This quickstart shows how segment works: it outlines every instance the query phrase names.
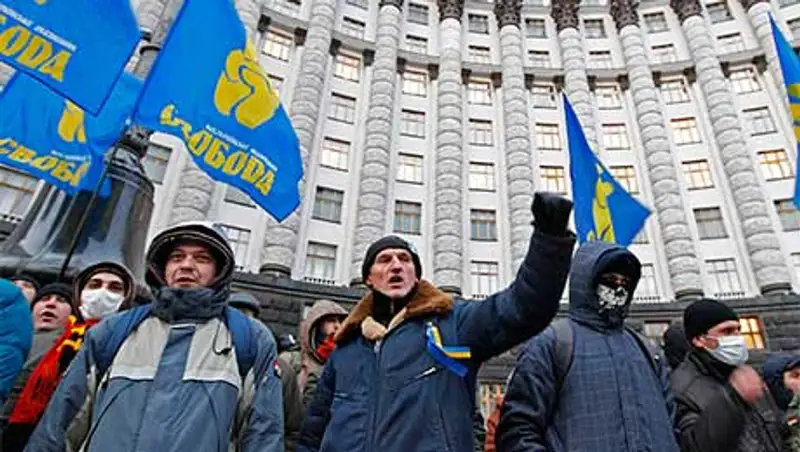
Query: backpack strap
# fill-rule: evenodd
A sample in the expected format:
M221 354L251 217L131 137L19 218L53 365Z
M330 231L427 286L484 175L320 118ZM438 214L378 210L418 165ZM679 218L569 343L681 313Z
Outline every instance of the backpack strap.
M649 338L643 335L634 329L629 325L625 323L625 330L632 335L641 349L647 357L654 374L658 380L660 373L662 359L662 355L657 345Z
M253 327L249 318L237 309L227 306L225 313L225 323L231 335L232 340L237 360L237 366L243 382L254 365L256 360L258 348L253 331Z
M128 311L118 318L109 336L105 338L95 354L95 362L98 372L98 380L102 379L113 361L122 344L127 338L150 314L150 304L139 306Z
M556 383L556 390L559 392L570 369L573 359L574 337L573 330L569 320L565 318L558 319L552 323L551 328L553 328L555 335L555 345L553 351L554 367Z

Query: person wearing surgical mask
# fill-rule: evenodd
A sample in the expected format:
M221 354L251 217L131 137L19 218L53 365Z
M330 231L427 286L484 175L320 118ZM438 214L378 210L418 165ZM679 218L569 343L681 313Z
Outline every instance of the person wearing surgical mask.
M85 269L78 274L73 285L72 313L67 320L63 332L37 362L32 363L33 370L26 375L26 379L18 382L22 387L17 399L6 404L3 411L11 415L7 416L8 424L2 434L2 451L9 452L22 451L35 428L64 373L81 347L87 331L106 317L130 306L135 295L135 285L133 276L125 267L113 262L101 262Z
M756 371L746 363L749 357L747 342L740 330L739 316L730 308L717 300L703 299L690 304L684 312L684 329L691 348L683 362L672 374L671 381L677 404L677 424L679 428L679 441L683 452L778 452L784 450L784 430L781 425L783 416L770 395L765 383Z

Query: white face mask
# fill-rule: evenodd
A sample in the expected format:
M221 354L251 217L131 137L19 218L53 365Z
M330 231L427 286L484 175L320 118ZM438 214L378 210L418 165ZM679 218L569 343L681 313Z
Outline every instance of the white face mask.
M749 352L747 346L744 336L740 335L730 335L717 338L719 346L715 349L707 349L712 356L719 361L726 364L737 367L745 364L749 356Z
M116 313L124 300L123 296L119 294L111 292L106 289L86 289L81 292L81 305L79 309L84 319L101 319L111 314Z

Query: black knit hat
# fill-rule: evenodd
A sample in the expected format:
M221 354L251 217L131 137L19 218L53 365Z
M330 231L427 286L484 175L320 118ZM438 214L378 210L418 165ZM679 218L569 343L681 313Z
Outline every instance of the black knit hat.
M685 309L683 319L686 338L691 341L695 337L705 334L713 327L723 322L732 320L737 322L740 318L731 308L720 302L712 299L702 299L693 303Z
M11 278L12 281L26 281L32 284L37 291L39 290L40 284L36 278L31 275L24 273L18 273Z
M372 266L379 253L387 249L402 249L407 251L412 255L412 259L415 266L415 271L417 278L421 277L422 268L419 256L415 247L411 244L398 236L390 235L382 238L371 244L367 250L365 256L362 266L362 281L366 283Z
M73 294L72 286L64 283L57 282L48 284L43 287L37 292L36 297L31 304L31 308L37 303L49 295L57 295L64 298L64 300L72 306Z

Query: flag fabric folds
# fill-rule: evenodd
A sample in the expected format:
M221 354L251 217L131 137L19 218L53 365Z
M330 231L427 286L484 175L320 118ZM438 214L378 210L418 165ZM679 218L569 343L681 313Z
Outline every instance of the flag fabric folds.
M59 94L93 115L97 115L109 97L139 41L140 32L129 0L84 0L76 1L54 0L0 0L0 60L35 78Z
M285 218L299 205L300 199L298 188L303 172L297 137L290 121L258 60L258 52L247 39L245 29L231 0L186 0L174 24L147 80L133 120L152 129L182 138L196 164L213 178L239 188L279 221Z
M628 193L612 176L590 148L578 119L568 99L564 96L564 106L570 158L570 171L573 192L575 223L580 243L597 240L628 246L643 227L650 211L635 198Z
M793 127L794 135L797 142L795 147L796 152L800 152L800 60L789 43L786 40L780 31L771 15L770 16L770 21L772 33L776 48L788 97L789 106ZM796 208L800 209L800 181L796 176L795 181L795 190L793 200Z
M125 73L120 78L105 106L97 116L90 115L71 102L61 97L33 78L22 72L17 72L0 96L0 163L7 165L40 178L71 194L81 190L91 191L96 188L103 171L105 153L119 138L123 132L141 88L141 81Z

